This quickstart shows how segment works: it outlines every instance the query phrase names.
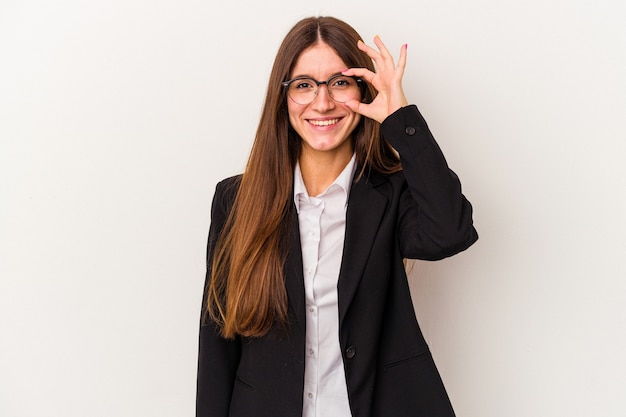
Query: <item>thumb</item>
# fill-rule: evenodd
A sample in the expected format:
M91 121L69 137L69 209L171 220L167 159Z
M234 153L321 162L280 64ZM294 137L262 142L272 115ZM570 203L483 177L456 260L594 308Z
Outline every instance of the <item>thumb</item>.
M376 119L372 113L372 110L369 105L361 102L357 100L351 100L344 103L345 106L349 108L349 109L366 117L376 120Z

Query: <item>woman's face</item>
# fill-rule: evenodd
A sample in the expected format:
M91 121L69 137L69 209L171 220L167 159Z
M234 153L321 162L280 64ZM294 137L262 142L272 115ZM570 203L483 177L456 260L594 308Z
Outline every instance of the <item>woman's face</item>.
M352 111L342 103L335 102L329 95L326 85L319 85L318 94L312 102L305 105L298 104L288 97L287 98L290 124L302 139L302 155L312 152L345 153L351 156L353 151L350 136L360 120L360 115ZM296 63L290 78L307 76L319 81L328 80L331 76L339 74L348 67L331 47L324 43L318 43L302 52Z

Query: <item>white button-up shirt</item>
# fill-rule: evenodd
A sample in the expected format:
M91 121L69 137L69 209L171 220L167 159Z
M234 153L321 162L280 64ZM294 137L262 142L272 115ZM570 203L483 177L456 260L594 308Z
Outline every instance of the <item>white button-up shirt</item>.
M296 165L294 175L294 199L298 214L303 265L306 308L306 338L303 412L302 417L351 417L342 357L339 341L339 325L337 285L344 244L347 201L356 166L355 155L333 183L321 194L315 197L309 196L303 181L299 164Z

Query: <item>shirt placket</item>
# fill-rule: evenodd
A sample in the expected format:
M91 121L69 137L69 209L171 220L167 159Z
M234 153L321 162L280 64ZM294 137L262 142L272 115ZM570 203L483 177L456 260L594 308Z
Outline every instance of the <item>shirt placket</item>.
M319 256L319 249L321 229L321 218L325 205L323 201L310 197L305 211L307 228L304 239L306 248L303 252L303 263L306 283L305 288L305 294L307 305L307 329L311 330L307 332L306 359L309 371L305 383L305 407L309 408L309 415L313 416L317 415L316 406L319 384L319 378L317 362L320 342L319 337L319 307L316 301L314 288Z

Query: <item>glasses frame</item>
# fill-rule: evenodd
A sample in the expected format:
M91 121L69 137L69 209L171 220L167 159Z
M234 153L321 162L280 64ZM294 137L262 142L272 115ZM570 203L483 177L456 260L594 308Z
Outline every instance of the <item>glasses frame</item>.
M307 105L311 103L316 99L319 92L319 85L326 85L328 92L329 97L334 101L338 103L345 103L345 101L339 101L334 98L331 91L328 87L330 82L337 78L342 77L353 78L357 83L358 88L359 86L359 91L363 94L364 81L362 78L355 76L348 76L341 74L335 74L325 81L319 81L309 76L300 76L293 79L282 82L281 84L285 93L289 96L288 90L290 85L294 82L302 80L308 80L313 81L316 85L317 90L315 95L311 101L307 103L297 103L294 99L290 97L295 103L302 105Z

